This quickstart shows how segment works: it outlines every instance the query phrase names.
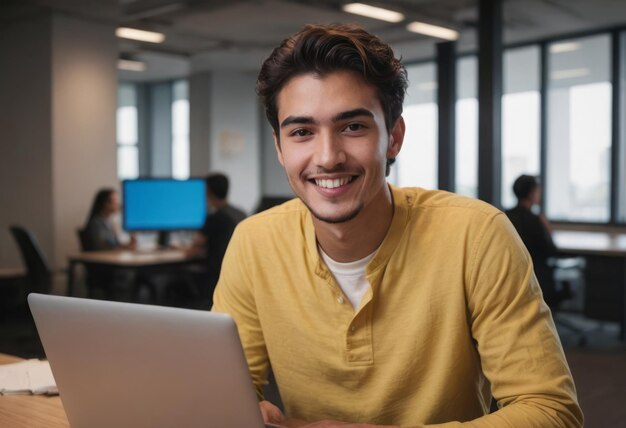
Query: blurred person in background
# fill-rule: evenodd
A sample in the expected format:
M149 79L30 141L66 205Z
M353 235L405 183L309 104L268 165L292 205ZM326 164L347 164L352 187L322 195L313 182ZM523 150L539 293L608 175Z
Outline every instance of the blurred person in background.
M128 243L121 243L118 236L118 226L113 218L120 212L121 206L119 193L113 189L109 188L103 188L96 193L86 223L84 230L83 250L90 251L124 249L135 249L136 245L136 238L132 233Z

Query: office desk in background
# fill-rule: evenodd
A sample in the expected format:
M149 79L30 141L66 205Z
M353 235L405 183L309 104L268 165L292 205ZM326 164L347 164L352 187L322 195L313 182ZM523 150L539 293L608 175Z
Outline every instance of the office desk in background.
M620 340L626 340L626 233L615 233L582 231L558 230L553 233L553 238L560 253L567 255L584 256L586 260L585 281L586 285L584 311L586 317L594 319L620 322Z
M198 257L188 257L183 250L159 250L148 252L122 251L115 250L111 251L97 251L83 252L72 255L68 257L69 265L68 274L67 295L72 296L74 292L76 264L82 264L88 266L94 266L103 268L122 269L132 270L138 273L147 273L170 272L174 269L183 266L201 263L203 259Z
M21 268L0 268L0 287L19 282L25 279L27 274L25 270Z
M7 280L18 279L25 276L26 274L25 270L21 268L0 268L0 280Z
M15 428L69 428L69 423L66 416L61 400L59 396L28 395L6 395L0 397L0 427ZM0 354L0 364L7 364L21 361L23 359L5 354Z

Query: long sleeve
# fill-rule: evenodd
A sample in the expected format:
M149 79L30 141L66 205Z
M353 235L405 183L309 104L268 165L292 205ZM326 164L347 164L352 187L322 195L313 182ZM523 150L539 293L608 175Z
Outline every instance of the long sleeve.
M554 243L550 232L539 216L527 209L519 206L506 212L507 215L522 239L535 263L540 263L545 264L547 258L553 256L557 253L557 249Z
M247 265L246 260L242 260L242 240L236 229L224 258L220 278L213 297L213 306L212 311L227 313L234 318L237 325L252 378L259 400L263 398L262 388L266 382L269 363L262 329L257 312L252 281L247 275L245 269Z
M493 395L498 403L498 411L470 422L441 424L437 427L514 428L582 427L583 416L577 401L574 383L570 372L548 308L541 298L541 291L534 275L531 260L523 245L504 216L498 213L484 228L474 254L473 266L467 279L469 286L467 298L471 320L472 335L476 342L483 371L491 383Z

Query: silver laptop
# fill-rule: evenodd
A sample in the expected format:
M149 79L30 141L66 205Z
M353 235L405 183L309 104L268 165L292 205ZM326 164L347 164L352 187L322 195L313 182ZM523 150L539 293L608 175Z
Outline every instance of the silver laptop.
M193 310L34 294L29 294L28 301L40 337L51 366L70 425L75 428L131 428L215 427L224 428L260 428L264 426L234 321L227 315Z

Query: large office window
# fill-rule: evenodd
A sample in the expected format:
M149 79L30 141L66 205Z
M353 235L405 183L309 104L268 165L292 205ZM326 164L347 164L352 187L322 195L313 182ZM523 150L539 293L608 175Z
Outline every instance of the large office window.
M134 84L126 83L121 83L118 88L117 129L117 175L120 180L137 178L139 174L138 126L137 89Z
M172 89L173 93L172 114L172 177L179 179L185 179L189 178L190 172L189 132L189 112L188 85L187 81L181 80L173 83Z
M566 40L549 44L548 67L547 156L546 175L547 195L546 206L548 217L555 220L605 222L610 220L611 118L612 86L610 79L611 62L610 58L611 48L610 37L605 35Z
M417 186L432 189L437 188L438 158L438 124L436 68L434 63L407 66L409 85L403 109L403 115L406 125L406 133L402 149L397 161L397 175L396 180L399 186Z
M539 175L540 169L540 53L538 46L532 46L508 50L504 52L504 62L502 110L502 207L509 208L516 204L516 199L512 191L513 182L520 174Z
M477 88L477 73L478 65L476 56L461 57L457 62L457 90L456 115L456 157L455 164L456 176L455 189L457 193L473 197L477 197L478 191L478 111Z

